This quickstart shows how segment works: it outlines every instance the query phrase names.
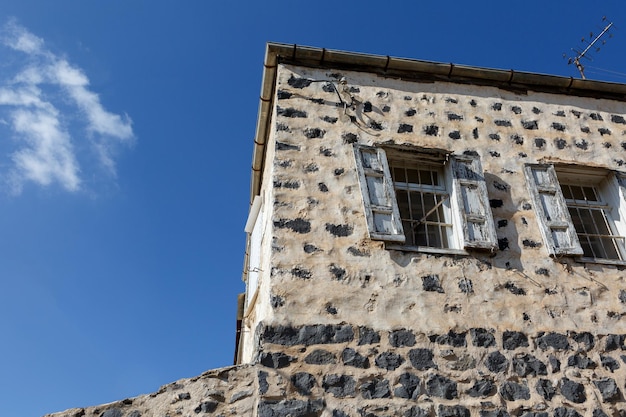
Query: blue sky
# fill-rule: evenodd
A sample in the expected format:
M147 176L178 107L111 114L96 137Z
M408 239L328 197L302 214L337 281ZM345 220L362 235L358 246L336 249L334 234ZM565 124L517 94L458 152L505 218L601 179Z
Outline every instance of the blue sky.
M290 1L153 1L5 0L0 10L0 277L5 287L0 293L0 379L0 416L36 416L73 407L95 405L154 391L165 383L231 364L234 350L236 295L244 290L241 280L252 152L265 43L271 41L487 67L574 76L579 73L561 57L573 47L585 47L580 38L601 31L603 15L615 23L614 35L587 66L587 77L626 83L626 10L620 1L447 1L334 2L330 4Z

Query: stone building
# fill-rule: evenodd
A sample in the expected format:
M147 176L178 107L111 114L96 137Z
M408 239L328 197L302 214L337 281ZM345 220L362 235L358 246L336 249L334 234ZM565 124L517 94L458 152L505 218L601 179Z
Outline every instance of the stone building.
M252 167L251 202L244 267L245 295L240 300L236 365L166 385L157 393L96 407L67 410L54 416L145 417L151 416L368 417L604 417L625 416L626 264L626 85L527 73L460 66L270 43L267 50Z

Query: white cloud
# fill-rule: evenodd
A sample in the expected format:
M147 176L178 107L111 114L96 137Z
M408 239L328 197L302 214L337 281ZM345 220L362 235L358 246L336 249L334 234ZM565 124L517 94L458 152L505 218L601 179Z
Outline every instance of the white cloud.
M76 149L88 149L99 158L99 166L111 174L115 175L115 163L112 150L117 143L127 143L134 138L131 119L127 116L111 113L104 108L98 95L89 89L89 80L84 71L46 49L43 39L35 36L12 19L3 26L0 42L14 55L25 58L19 68L0 85L0 117L13 133L17 147L11 150L9 157L13 164L11 170L5 178L9 177L12 190L19 193L26 182L32 182L41 186L46 186L56 183L68 191L78 191L81 187L81 168L89 164Z
M31 54L36 54L41 52L43 48L44 42L42 39L34 35L18 24L16 20L12 19L5 25L3 41L4 44L15 50Z

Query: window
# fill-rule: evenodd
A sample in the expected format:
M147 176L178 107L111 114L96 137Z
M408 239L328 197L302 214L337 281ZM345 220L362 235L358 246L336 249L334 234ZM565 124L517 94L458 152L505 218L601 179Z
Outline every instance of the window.
M447 252L469 248L494 250L496 246L496 237L483 174L479 158L474 156L455 156L432 150L426 150L417 152L390 148L387 152L381 148L355 145L355 155L370 238L403 245L407 248L425 251Z
M417 165L412 161L404 159L390 159L389 161L392 179L405 238L405 244L409 246L420 246L442 248L449 248L453 239L453 226L450 213L449 193L446 188L442 166L423 164Z
M578 167L555 167L551 165L530 165L525 168L530 191L533 197L543 236L551 255L582 255L583 260L613 263L621 263L626 261L626 253L624 244L625 226L622 199L619 194L624 195L620 177L616 174L601 170L586 169Z

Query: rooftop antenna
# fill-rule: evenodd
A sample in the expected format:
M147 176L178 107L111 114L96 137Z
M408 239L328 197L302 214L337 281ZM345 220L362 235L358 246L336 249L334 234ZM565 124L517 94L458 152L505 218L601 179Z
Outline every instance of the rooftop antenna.
M576 48L572 48L572 51L578 54L574 57L568 57L568 65L573 63L577 68L581 75L582 79L586 79L584 72L584 67L580 61L584 58L591 60L591 58L587 55L590 50L594 47L595 52L599 52L602 46L595 46L599 41L603 46L606 42L606 40L601 39L611 28L613 26L613 22L609 22L604 28L599 35L594 38L594 34L591 32L589 35L589 41L584 36L581 40L582 43L587 43L587 45L582 51ZM603 17L601 21L606 22L606 17ZM609 39L613 35L609 34ZM564 53L564 59L566 56Z

